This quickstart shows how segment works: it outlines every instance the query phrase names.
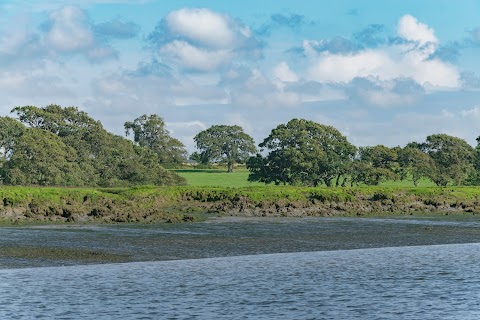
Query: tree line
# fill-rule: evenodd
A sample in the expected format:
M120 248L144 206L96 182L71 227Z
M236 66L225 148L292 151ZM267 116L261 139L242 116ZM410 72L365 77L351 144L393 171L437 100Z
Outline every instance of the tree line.
M215 125L197 134L194 139L198 151L191 154L189 158L201 164L224 163L230 173L236 163L244 163L249 171L249 180L277 184L316 186L322 185L334 186L376 185L388 180L411 179L416 186L423 179L429 179L439 186L454 185L480 185L480 137L477 139L479 146L473 148L464 140L444 134L429 135L424 142L412 142L403 147L390 148L382 145L361 147L354 146L335 128L304 119L293 119L287 123L279 125L256 147L254 140L239 126ZM101 124L79 108L51 105L41 108L30 106L16 107L12 111L17 117L0 117L0 178L2 184L17 185L101 186L108 187L139 185L177 185L186 184L186 180L174 172L164 169L182 165L189 157L185 147L179 140L171 136L162 118L155 114L141 116L124 124L125 134L133 136L133 141L106 131Z
M408 143L404 148L399 146L391 148L382 145L359 147L354 146L335 128L304 119L293 119L287 123L278 126L258 145L260 150L256 149L252 138L244 133L239 126L215 126L200 133L194 138L200 153L193 153L192 158L204 163L211 161L221 161L229 163L229 172L234 162L244 162L249 171L249 180L277 184L316 186L322 185L335 186L378 185L384 181L410 179L416 187L422 179L429 179L439 186L456 185L480 185L480 179L480 136L477 140L479 144L476 148L471 147L465 140L445 134L434 134L427 137L425 141Z
M29 185L94 186L113 187L150 184L157 185L171 185L186 184L186 180L173 172L166 170L163 164L186 157L186 152L181 142L170 136L162 119L156 115L139 117L132 122L125 123L126 134L133 132L134 142L125 138L106 131L100 121L96 121L87 114L75 107L61 107L57 105L50 105L43 108L32 106L15 107L12 111L18 118L0 117L0 178L2 184L15 185Z

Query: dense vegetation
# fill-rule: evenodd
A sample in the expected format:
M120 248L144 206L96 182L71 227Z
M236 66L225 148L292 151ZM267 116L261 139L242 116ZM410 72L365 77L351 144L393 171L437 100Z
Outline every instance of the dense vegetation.
M56 105L50 105L44 108L31 106L17 107L11 111L17 114L19 120L8 117L0 117L0 141L1 159L0 178L2 183L9 185L113 186L124 186L149 184L162 185L185 184L185 180L176 174L162 168L161 160L155 149L138 142L137 146L131 141L106 131L100 122L93 119L86 113L74 107L63 108ZM135 130L135 124L126 128ZM155 133L150 137L155 139Z
M268 151L267 155L258 154L248 160L247 167L250 171L249 180L277 184L316 186L323 183L328 186L378 185L385 181L411 178L416 187L421 179L428 178L438 186L457 185L480 185L480 146L474 149L464 140L444 134L436 134L428 136L425 142L411 142L403 148L399 147L390 148L382 145L355 148L339 131L332 127L301 119L293 119L289 123L280 125L259 145L263 151Z
M355 147L335 128L304 119L294 119L278 126L260 143L258 152L253 139L239 126L215 125L197 134L194 138L198 150L189 157L201 165L224 164L230 173L239 162L247 165L249 181L266 184L304 186L339 186L380 185L386 181L409 180L416 186L422 181L429 180L439 186L456 185L480 185L480 146L473 148L462 139L444 134L429 135L424 142L410 142L403 148L399 146L391 148L382 145ZM74 107L61 107L57 105L50 105L43 108L31 106L16 107L12 111L18 118L0 117L0 182L5 185L79 186L123 187L137 185L186 185L186 180L174 171L164 168L178 168L185 164L187 157L185 146L177 139L170 135L162 118L157 115L143 115L124 124L125 133L133 135L133 141L106 131L100 122Z

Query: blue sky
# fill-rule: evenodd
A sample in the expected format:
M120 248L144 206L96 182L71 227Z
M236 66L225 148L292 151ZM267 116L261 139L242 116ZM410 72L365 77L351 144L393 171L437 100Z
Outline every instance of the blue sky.
M166 120L169 130L193 152L193 135L215 124L239 124L259 143L268 135L271 129L294 118L305 118L336 127L356 146L373 145L402 146L411 141L423 141L429 134L446 133L460 137L475 145L480 129L480 2L464 0L460 3L452 1L341 1L279 0L208 1L90 0L76 1L54 0L50 1L0 0L0 115L8 115L12 107L26 105L44 106L53 103L65 106L76 106L103 122L107 130L123 135L123 123L144 114L156 113Z

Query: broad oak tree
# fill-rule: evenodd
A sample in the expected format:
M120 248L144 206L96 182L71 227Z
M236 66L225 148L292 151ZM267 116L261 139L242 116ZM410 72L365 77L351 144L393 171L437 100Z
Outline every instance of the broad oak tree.
M420 180L424 178L428 178L432 176L434 172L435 168L435 164L433 160L430 155L424 152L417 147L413 144L407 144L407 146L403 148L398 151L398 161L400 168L399 172L402 180L404 179L411 178L415 186L418 186Z
M338 182L341 175L347 175L356 152L356 148L335 128L304 119L293 119L286 124L282 124L273 129L270 134L259 146L263 150L267 150L268 154L264 157L259 154L248 161L247 166L250 171L249 180L268 183L317 186L322 183L332 186L334 178Z
M200 159L204 162L226 162L228 173L233 171L234 164L244 162L253 154L257 151L253 138L244 132L240 126L235 125L231 126L227 125L214 125L208 129L200 132L194 138L197 148L201 152L195 154L197 159Z
M425 152L429 154L435 164L434 169L430 175L430 179L436 184L440 186L446 186L449 182L458 185L463 184L474 169L473 163L474 155L474 149L465 140L445 134L435 134L427 137L426 142L421 146Z

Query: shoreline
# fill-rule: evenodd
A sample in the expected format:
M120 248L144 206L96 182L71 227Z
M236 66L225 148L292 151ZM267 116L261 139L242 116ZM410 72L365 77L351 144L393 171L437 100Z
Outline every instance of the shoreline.
M263 187L230 188L198 187L141 187L112 189L102 188L50 188L0 187L0 225L46 224L123 223L177 223L201 221L219 216L248 217L276 217L373 216L422 215L426 214L445 215L452 214L471 215L480 214L480 187L456 187L394 188L378 187L332 188L279 187Z

